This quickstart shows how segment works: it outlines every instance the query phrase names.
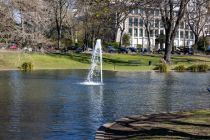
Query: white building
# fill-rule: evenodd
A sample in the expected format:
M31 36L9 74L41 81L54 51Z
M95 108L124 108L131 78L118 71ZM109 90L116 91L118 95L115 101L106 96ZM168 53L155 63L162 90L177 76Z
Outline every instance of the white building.
M142 10L140 9L136 9L132 11L131 11L128 17L125 22L125 34L130 34L131 39L130 41L131 47L137 47L138 44L142 45L143 48L147 48L148 46L148 41L145 28L143 19L141 15L142 14ZM174 46L178 47L183 46L187 46L191 47L194 43L194 35L187 23L188 22L181 22L181 23L178 30L176 34L176 37L174 42ZM161 18L160 11L154 8L153 17L150 28L151 28L150 32L151 38L151 49L155 49L154 48L158 49L160 47L159 46L155 41L158 36L162 34L165 34L165 30L162 23ZM120 37L119 32L118 35L117 40L119 43Z

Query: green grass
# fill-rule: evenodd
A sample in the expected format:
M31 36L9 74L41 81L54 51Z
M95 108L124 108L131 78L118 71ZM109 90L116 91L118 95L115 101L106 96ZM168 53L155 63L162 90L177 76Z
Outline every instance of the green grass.
M51 54L30 54L14 52L0 52L0 69L16 69L21 66L22 63L27 62L32 62L34 66L34 69L88 69L90 65L91 54L71 54L67 55ZM163 56L157 55L146 55L144 56L136 54L136 55L114 54L104 54L103 57L103 68L104 70L127 71L148 71L153 70L155 66L159 64L162 57ZM198 56L176 56L172 58L172 64L174 64L169 67L172 69L178 65L183 65L186 67L190 66L194 64L201 64L199 63L208 64L210 67L210 58L206 57ZM149 66L149 60L153 63Z

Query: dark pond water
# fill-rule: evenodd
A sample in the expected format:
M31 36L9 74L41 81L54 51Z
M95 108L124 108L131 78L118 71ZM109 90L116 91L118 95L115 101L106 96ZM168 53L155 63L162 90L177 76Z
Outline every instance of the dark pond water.
M37 71L30 73L23 73L15 71L9 72L0 72L0 139L3 140L90 140L94 139L95 132L99 126L106 122L112 121L118 118L129 115L173 111L197 109L210 107L210 94L206 89L210 84L210 73L176 73L162 74L153 72L141 73L109 72L104 72L104 86L86 86L77 84L83 81L88 71L77 70L65 71L60 70L58 71Z

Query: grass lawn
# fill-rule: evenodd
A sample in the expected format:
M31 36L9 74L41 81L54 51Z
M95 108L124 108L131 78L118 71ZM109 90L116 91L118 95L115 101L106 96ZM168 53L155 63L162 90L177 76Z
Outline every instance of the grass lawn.
M21 66L22 62L32 62L34 65L34 69L88 69L90 65L91 54L70 54L66 55L54 54L30 54L18 52L0 52L0 70L16 69ZM144 56L136 54L136 55L114 54L104 54L103 57L103 68L104 70L127 71L146 71L153 70L155 66L159 63L162 56L158 55L146 55ZM196 56L174 56L172 59L173 65L172 63L171 68L175 67L177 65L184 64L182 65L189 66L193 64L197 64L204 63L209 65L210 67L210 57ZM151 61L151 66L149 66L149 61Z

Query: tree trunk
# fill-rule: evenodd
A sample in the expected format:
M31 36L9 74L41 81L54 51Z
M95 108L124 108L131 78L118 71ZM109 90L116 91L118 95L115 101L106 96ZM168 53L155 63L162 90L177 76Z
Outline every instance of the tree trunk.
M57 47L60 48L60 44L61 44L60 40L61 38L61 33L60 28L57 24Z
M171 56L172 48L174 43L175 37L175 33L171 33L170 28L167 32L166 30L166 36L165 45L165 49L164 60L165 60L167 64L171 64Z
M114 29L113 41L117 42L118 29L117 27L116 29Z
M122 47L122 43L123 31L121 31L120 36L119 48L120 47Z
M58 44L58 48L62 47L61 46L61 37L62 39L61 34L61 29L60 27L59 33Z
M120 37L119 47L122 47L122 41L123 35L125 28L125 21L123 24L123 27L120 27L120 32L121 30Z
M95 46L95 33L96 32L92 31L92 46L93 50Z
M149 27L146 27L147 36L148 40L147 38L148 42L148 49L147 47L148 51L149 52L150 52L151 46L150 34Z
M196 50L198 45L199 40L199 36L195 35L195 42L194 42L195 44Z
M166 63L170 64L171 62L171 54L172 48L172 44L168 37L166 37L165 48L164 61L165 59Z

